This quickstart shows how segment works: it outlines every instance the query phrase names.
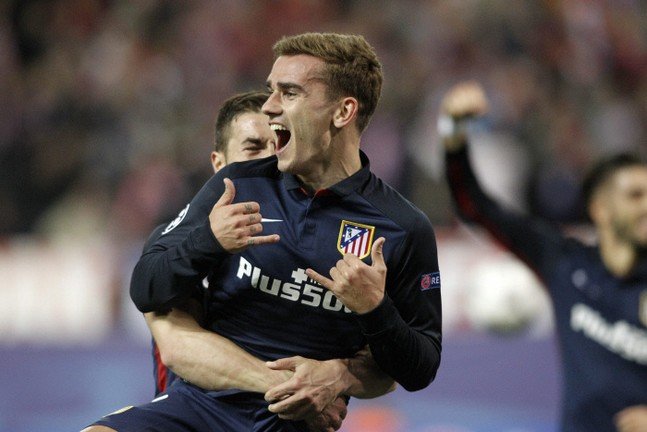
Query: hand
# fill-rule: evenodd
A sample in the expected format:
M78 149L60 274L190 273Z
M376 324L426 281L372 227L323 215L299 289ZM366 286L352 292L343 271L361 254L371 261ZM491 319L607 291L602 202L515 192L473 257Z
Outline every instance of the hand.
M280 418L291 420L302 420L313 417L321 413L334 400L346 390L343 382L344 370L340 362L336 360L320 361L297 356L278 360L271 362L267 362L267 366L274 370L289 370L294 372L293 376L285 382L269 389L265 394L265 400L270 403L268 409L272 412L278 414Z
M225 190L220 198L211 211L209 218L211 229L214 235L223 248L230 253L237 253L251 246L278 242L280 238L277 234L266 236L258 236L262 231L260 205L255 202L245 202L232 204L235 196L235 188L233 183L230 179L224 178Z
M347 414L347 407L346 402L343 397L337 397L333 402L324 408L322 412L312 417L305 418L305 421L310 432L333 432L337 430L341 427L343 421Z
M616 427L619 432L642 432L647 431L647 405L636 405L624 409L615 415L615 421Z
M458 84L451 88L444 97L441 103L441 115L438 121L438 128L443 144L448 151L455 151L461 148L465 142L465 135L464 124L467 119L485 114L489 110L487 98L482 87L476 81L467 81Z
M474 81L466 81L453 86L444 97L441 104L441 112L455 119L460 119L464 118L484 115L489 110L488 101L484 91L480 84Z
M374 242L371 252L372 263L370 266L362 261L356 256L352 254L346 254L330 271L331 279L323 276L310 268L305 271L308 276L332 292L346 306L355 313L361 314L369 312L377 307L382 301L384 297L387 270L383 255L383 246L385 239L381 237Z

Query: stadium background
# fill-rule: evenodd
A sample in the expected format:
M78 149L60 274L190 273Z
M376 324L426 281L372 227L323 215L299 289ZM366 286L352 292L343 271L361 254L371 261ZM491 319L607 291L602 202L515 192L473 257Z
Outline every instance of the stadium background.
M141 318L127 298L128 278L146 235L161 221L170 220L208 176L214 117L218 105L233 92L261 88L271 67L271 45L279 36L307 31L331 31L363 34L377 49L385 70L383 98L362 142L376 172L399 189L428 214L437 229L443 286L445 340L442 365L435 384L412 395L400 390L376 401L353 401L343 431L487 432L555 432L559 389L558 353L552 336L550 310L534 282L513 259L477 230L468 230L455 221L442 175L443 165L434 125L441 96L452 84L464 79L479 79L493 102L490 116L474 125L474 163L487 189L508 205L551 219L588 238L578 189L585 167L599 156L622 150L647 151L647 3L637 0L569 0L339 1L309 0L239 1L12 0L0 2L0 391L0 431L76 431L88 422L123 405L144 402L152 397L153 383L147 334ZM525 308L532 321L519 332L497 336L483 327L511 302L517 311Z

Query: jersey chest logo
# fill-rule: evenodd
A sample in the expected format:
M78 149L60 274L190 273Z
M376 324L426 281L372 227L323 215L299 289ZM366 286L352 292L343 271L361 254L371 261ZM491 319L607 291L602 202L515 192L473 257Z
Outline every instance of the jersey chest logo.
M341 222L337 246L338 251L343 255L351 253L362 259L368 256L371 250L375 227L344 220L341 221Z
M639 304L639 319L642 324L646 327L647 327L647 290L643 290L641 294L640 293Z

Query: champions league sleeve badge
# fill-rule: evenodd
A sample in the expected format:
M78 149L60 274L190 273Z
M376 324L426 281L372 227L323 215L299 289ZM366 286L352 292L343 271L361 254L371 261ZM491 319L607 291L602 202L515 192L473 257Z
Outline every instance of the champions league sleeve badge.
M166 234L172 230L180 224L187 214L190 206L190 204L187 204L187 205L178 215L165 229L161 234L161 235L165 235Z
M374 235L375 227L344 220L342 220L337 244L337 248L342 255L349 254L349 253L355 255L361 259L367 257L370 253Z

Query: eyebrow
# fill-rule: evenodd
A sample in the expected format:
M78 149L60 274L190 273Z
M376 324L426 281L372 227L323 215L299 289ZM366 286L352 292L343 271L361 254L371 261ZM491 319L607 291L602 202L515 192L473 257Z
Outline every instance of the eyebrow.
M255 137L248 137L242 142L244 143L248 143L256 145L261 145L263 144L263 140L259 138Z
M277 82L276 85L277 88L283 91L292 90L305 91L304 87L298 84L294 83ZM271 91L272 90L272 86L271 81L268 80L266 83L267 88Z

